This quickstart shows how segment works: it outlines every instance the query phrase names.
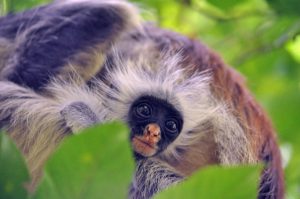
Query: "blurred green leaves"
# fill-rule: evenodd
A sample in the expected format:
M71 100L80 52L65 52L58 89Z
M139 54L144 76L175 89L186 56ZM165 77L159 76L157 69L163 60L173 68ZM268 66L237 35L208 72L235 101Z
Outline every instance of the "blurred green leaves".
M73 199L122 198L126 198L130 181L131 181L134 165L128 140L128 131L126 127L119 123L112 123L94 127L84 130L80 135L72 136L63 141L60 146L48 161L45 168L43 177L36 191L30 198L35 199ZM25 188L25 182L29 181L27 170L22 157L10 139L4 133L0 133L0 199L19 199L28 198L28 194Z
M234 7L243 3L248 0L232 0L228 1L228 0L227 1L213 0L207 0L207 2L225 11L229 11L234 8Z
M120 198L126 198L130 181L133 173L133 162L131 153L127 139L128 132L124 125L117 123L112 123L94 127L83 131L80 135L71 137L65 140L46 165L44 177L33 199L75 199Z
M25 183L29 181L29 177L25 163L20 153L17 149L13 142L9 139L7 135L0 131L0 199L18 199L27 197L27 193L25 189Z
M300 1L298 0L267 0L267 1L273 9L277 12L282 15L296 15L300 16Z
M240 167L232 168L212 167L206 168L195 174L190 178L186 181L175 186L173 186L164 191L154 199L193 199L197 198L210 199L252 199L256 198L257 194L257 190L259 183L258 181L261 168L258 166L256 167Z
M84 130L81 134L72 136L63 141L60 146L47 162L45 168L43 177L38 187L36 192L29 197L24 187L24 182L28 182L28 175L22 158L12 143L4 133L0 134L1 147L0 156L0 183L2 190L0 190L0 198L11 199L29 198L34 199L99 199L105 198L116 199L126 198L130 182L134 171L133 160L131 157L131 152L127 138L128 132L124 125L117 123L113 123L94 127ZM206 168L194 175L189 179L159 194L155 198L161 199L178 198L194 199L194 198L217 199L229 198L232 199L252 199L256 197L259 177L261 167L248 167L224 168L215 166L215 167Z
M33 7L37 5L40 5L51 2L51 0L22 0L0 0L0 14L2 13L4 14L9 12L20 11L27 9L31 7Z

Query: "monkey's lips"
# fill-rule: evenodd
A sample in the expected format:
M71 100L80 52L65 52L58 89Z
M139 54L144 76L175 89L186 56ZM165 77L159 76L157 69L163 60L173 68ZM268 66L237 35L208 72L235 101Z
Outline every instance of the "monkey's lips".
M132 147L133 145L133 150L139 154L145 157L149 157L154 155L157 152L158 148L156 144L146 140L145 139L143 136L134 136L131 141Z

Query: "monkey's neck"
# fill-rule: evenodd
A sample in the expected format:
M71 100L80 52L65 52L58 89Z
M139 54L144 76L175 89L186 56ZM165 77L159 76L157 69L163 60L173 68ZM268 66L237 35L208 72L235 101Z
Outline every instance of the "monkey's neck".
M133 155L136 162L147 159L147 157L145 157L136 152L135 151Z

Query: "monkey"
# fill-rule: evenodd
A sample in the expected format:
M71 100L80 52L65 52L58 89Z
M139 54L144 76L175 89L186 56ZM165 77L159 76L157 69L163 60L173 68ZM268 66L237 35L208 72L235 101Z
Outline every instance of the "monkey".
M98 88L106 88L109 97L102 102L110 109L111 117L121 119L128 124L131 131L130 139L136 159L136 170L128 198L150 198L156 193L175 183L182 181L200 168L213 164L228 165L253 164L260 162L265 162L267 166L262 175L258 198L283 198L283 177L279 150L276 146L275 136L269 120L261 108L251 96L239 74L224 64L219 57L202 44L175 33L147 26L145 35L134 34L132 41L128 37L117 44L123 47L127 41L139 50L132 49L135 54L133 61L132 50L128 53L121 47L117 48L122 57L115 56L109 56L109 65L100 75L111 86L98 85ZM164 122L166 109L174 113L170 114L179 117L182 122L175 122L179 129L177 137L171 142L163 136L167 133L160 130L167 124ZM153 109L154 118L147 120L141 116L136 116L139 108L147 113ZM148 52L146 58L142 52ZM168 146L163 146L162 142Z
M105 26L99 28L99 34L92 34L86 37L90 41L81 46L71 45L71 51L52 60L45 52L62 53L62 48L54 48L53 42L48 46L38 40L42 38L52 39L51 35L55 34L50 27L43 27L45 21L56 27L56 19L48 19L49 15L41 17L38 10L59 13L74 5L60 1L37 9L34 18L28 10L23 17L10 16L1 19L0 24L5 24L14 19L17 27L4 26L0 30L2 51L0 73L2 86L0 101L0 123L17 142L25 155L27 151L34 151L21 146L30 146L38 139L37 147L44 143L47 153L38 157L33 153L32 158L41 159L42 164L57 144L65 135L96 122L102 122L119 119L127 123L130 130L130 140L136 161L136 169L129 192L129 198L150 198L158 192L187 178L199 169L211 165L232 165L265 163L261 176L258 198L273 198L280 199L284 197L284 182L280 154L275 132L270 121L262 108L255 100L246 86L242 77L232 68L226 65L218 55L199 41L193 40L178 34L144 22L139 28L111 29L117 38L105 37L106 34L100 34ZM39 139L29 130L31 137L25 138L12 132L24 127L21 113L26 116L26 122L40 121L41 129L49 128L48 135L59 129L60 133L51 139L43 134L43 140ZM88 34L95 31L78 30L71 25L72 29L62 29L62 35L75 32ZM124 12L120 12L120 18L123 23L132 24L133 17L124 18ZM92 8L101 7L101 3L98 4L80 1L80 6L86 7L86 3ZM74 70L83 79L78 83L72 83ZM170 133L166 127L173 128L175 123L176 131L173 136L167 137ZM32 38L35 43L21 43L23 37ZM52 87L52 82L57 76L65 81L54 83ZM29 109L21 104L29 101L33 106ZM44 110L42 114L33 114L32 110ZM97 45L90 51L89 47L100 41L101 45ZM69 45L59 39L55 43ZM32 175L42 166L32 169ZM47 107L51 107L51 114L47 114ZM176 118L169 118L167 113L171 113ZM81 70L93 71L87 75ZM143 115L152 119L143 121ZM20 70L26 65L27 73ZM91 15L86 15L86 21L90 20ZM43 59L35 59L36 55L40 55ZM77 119L72 113L79 113ZM33 53L25 53L29 48ZM27 158L29 165L33 159ZM94 61L100 55L101 60ZM6 109L8 101L11 107ZM38 76L32 71L39 71ZM24 21L18 25L18 20ZM39 52L39 48L46 50ZM26 33L21 38L22 32Z

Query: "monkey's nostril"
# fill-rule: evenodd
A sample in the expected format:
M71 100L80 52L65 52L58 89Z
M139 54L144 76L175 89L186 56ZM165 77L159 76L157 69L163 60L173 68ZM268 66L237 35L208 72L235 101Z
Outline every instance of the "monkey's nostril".
M159 132L157 131L155 131L150 134L154 137L158 137L159 136Z
M154 124L149 124L146 126L144 134L151 137L155 138L160 136L160 127L156 124L152 123Z

